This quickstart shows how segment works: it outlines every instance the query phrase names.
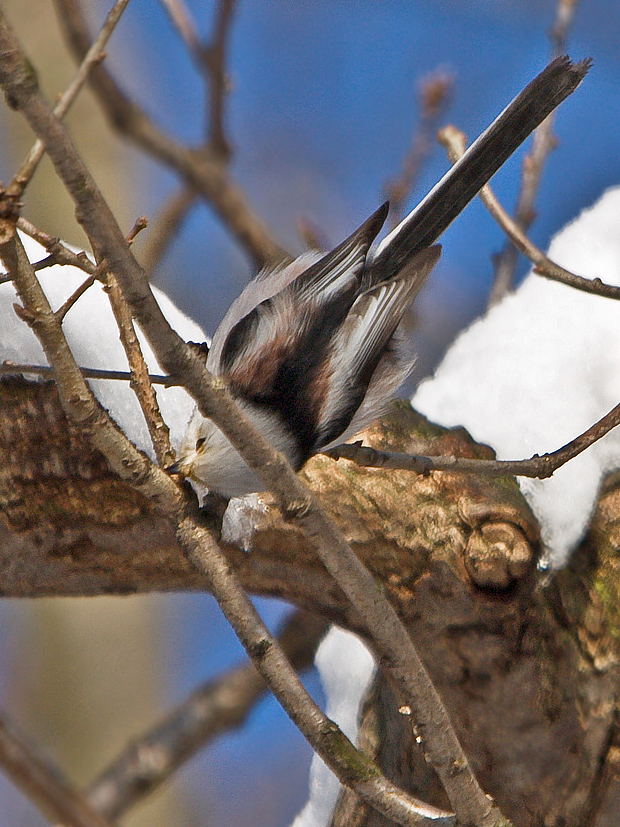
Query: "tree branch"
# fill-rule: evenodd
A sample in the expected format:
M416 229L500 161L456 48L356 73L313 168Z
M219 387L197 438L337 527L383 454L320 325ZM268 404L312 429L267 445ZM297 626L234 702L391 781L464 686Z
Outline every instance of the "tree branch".
M85 796L73 788L60 772L47 758L43 758L4 717L0 715L0 765L3 771L34 805L48 818L67 827L112 827L111 822L88 802Z
M514 223L523 233L527 232L535 217L534 204L544 165L548 156L556 148L556 141L553 135L553 126L555 113L551 113L534 132L531 152L525 157L522 168L521 185L516 206ZM497 303L512 289L519 251L517 247L508 241L496 260L494 281L489 294L488 308ZM566 40L573 13L577 0L558 0L555 23L550 33L553 45L553 57L565 54Z
M41 230L21 215L17 219L17 227L44 247L49 254L47 258L33 265L36 271L57 264L65 264L77 267L90 275L97 274L97 268L84 251L76 253L70 249L58 239ZM0 282L12 280L8 278L0 280Z
M205 45L200 41L188 10L182 0L160 0L175 27L178 31L198 69L206 75L205 80L209 87L208 146L215 155L227 163L230 159L231 152L224 126L224 107L229 85L226 69L227 47L237 0L218 0L215 16L214 32L210 43Z
M55 378L54 369L48 366L23 364L11 362L7 360L0 364L0 375L8 375L33 374L50 379ZM79 367L80 372L84 378L131 381L132 377L129 371L97 369ZM176 386L178 383L166 376L149 374L149 379L152 384L159 384L168 387Z
M126 355L130 369L130 385L137 398L144 416L158 463L163 469L175 460L169 437L170 432L161 414L155 391L150 381L148 370L134 326L132 316L116 277L109 271L106 276L108 297L119 331L120 340Z
M147 273L152 274L165 255L169 246L177 234L186 216L197 198L197 192L184 186L171 196L151 225L148 242L141 249L140 258Z
M449 456L418 456L402 453L385 452L364 446L359 442L342 444L321 453L335 460L342 459L350 460L363 467L387 468L412 471L426 475L432 471L443 471L452 473L481 474L492 477L511 476L522 476L543 479L549 478L559 468L588 448L620 423L620 403L584 432L556 451L522 460L488 460Z
M135 741L108 766L89 787L85 794L92 806L110 819L116 819L156 789L188 760L218 735L243 724L250 712L267 691L266 682L251 663L237 667L200 688L160 723ZM283 651L295 669L302 671L310 666L318 644L328 628L328 622L318 617L297 611L287 622L278 639Z
M72 82L62 95L54 109L54 113L59 119L63 119L86 81L93 67L101 63L105 56L105 47L130 0L116 0L105 21L98 36L85 54L77 73ZM6 191L6 196L17 202L34 173L45 151L42 140L37 139Z
M226 135L224 124L225 103L230 84L226 71L227 49L232 22L236 7L236 0L219 0L215 21L213 38L204 51L205 61L209 71L210 106L209 129L209 145L214 153L219 157L228 160L231 154L230 143Z
M406 202L415 184L424 163L427 159L433 142L432 137L437 128L437 123L449 105L453 86L453 78L442 69L438 69L420 81L418 91L420 102L420 110L419 123L404 161L400 175L397 179L389 183L386 188L386 194L390 202L390 225L393 230L402 219Z
M13 275L24 309L23 313L40 339L48 359L54 368L60 397L68 417L87 432L94 446L104 454L113 470L151 500L162 514L175 522L175 537L188 558L206 577L212 592L247 652L289 715L337 776L379 811L405 826L428 824L430 819L447 827L453 823L453 816L408 796L384 778L374 765L365 759L313 701L258 614L211 535L194 521L179 490L169 477L137 450L116 427L85 384L66 342L60 325L50 307L11 222L0 218L0 255ZM0 53L6 42L4 35L6 30L0 11ZM4 73L0 61L0 81Z

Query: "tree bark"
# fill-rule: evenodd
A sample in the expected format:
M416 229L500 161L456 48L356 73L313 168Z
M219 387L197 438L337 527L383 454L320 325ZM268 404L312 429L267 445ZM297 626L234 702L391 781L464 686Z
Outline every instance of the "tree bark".
M426 476L364 468L318 456L302 472L348 540L386 590L411 635L449 711L482 785L517 827L617 827L620 804L620 738L617 731L620 611L617 548L620 542L620 490L611 479L602 494L588 537L566 568L546 583L536 569L539 541L538 526L515 481L433 472ZM204 589L206 584L177 548L170 525L154 513L148 502L117 478L65 418L53 384L15 379L0 381L0 569L4 596L125 594L135 592ZM318 561L311 544L267 502L267 507L244 513L246 552L228 542L226 552L247 588L257 594L281 597L363 634L364 626ZM440 787L418 752L408 719L381 676L364 715L364 744L393 780L441 807L447 806ZM490 448L475 444L463 429L445 430L431 424L402 403L389 416L366 432L365 438L374 448L491 458ZM346 795L333 824L385 824Z

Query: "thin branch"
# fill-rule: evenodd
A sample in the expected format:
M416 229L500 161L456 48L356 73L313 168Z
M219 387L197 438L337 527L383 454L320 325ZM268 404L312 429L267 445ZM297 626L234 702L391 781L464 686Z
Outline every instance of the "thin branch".
M230 83L226 70L227 50L232 22L236 6L236 0L220 0L215 15L214 33L211 42L204 50L205 61L209 71L210 106L209 111L209 146L215 154L225 160L229 160L231 155L231 147L224 128L224 114L226 98L230 87Z
M62 775L59 769L30 745L23 736L4 717L0 715L0 767L7 776L41 812L45 816L56 823L61 823L67 827L112 827L111 822L88 802L84 794L74 789Z
M0 256L12 273L28 319L55 370L59 396L68 418L88 435L94 447L103 453L113 471L150 499L160 512L174 522L176 539L188 558L205 576L224 614L235 630L246 651L288 714L339 779L380 812L403 826L439 824L447 826L454 824L454 817L407 795L382 776L375 764L359 753L337 726L325 716L310 696L241 586L228 561L207 530L195 522L179 489L169 477L137 450L112 421L85 384L66 341L60 324L53 313L11 221L0 218ZM0 11L0 49L6 59L0 63L0 81L5 82L16 47ZM50 156L56 161L56 146L46 141ZM208 380L209 376L201 367L202 375ZM253 437L263 440L257 432ZM487 801L487 815L491 808Z
M0 375L34 374L47 378L53 379L55 375L54 369L48 366L15 363L6 359L0 366ZM127 371L99 369L79 367L82 376L87 379L101 379L112 380L131 381L131 373ZM179 386L177 381L168 376L149 374L149 381L154 384L159 384L165 387L170 387Z
M68 312L88 289L100 278L100 272L95 272L86 278L55 312L58 320L62 322Z
M198 65L203 65L204 58L202 45L195 28L188 9L181 0L160 0L161 4L164 8L185 44L191 56Z
M179 377L197 402L202 415L210 416L269 489L278 495L287 513L294 515L317 545L322 560L359 612L403 699L411 707L425 755L436 769L459 818L465 823L498 824L502 817L479 786L457 738L446 711L402 623L386 597L376 589L376 582L281 454L275 450L239 410L222 380L209 374L199 358L170 327L153 297L146 275L134 259L111 212L61 123L55 119L32 79L18 45L0 10L0 81L13 106L24 114L33 129L45 142L50 159L75 202L78 215L100 257L108 260L162 368ZM262 671L284 708L338 777L382 813L402 824L412 824L425 817L448 818L446 814L413 801L377 773L315 705L287 663L219 549L208 533L183 514L175 503L176 537L190 559L207 577L223 611L258 668ZM116 456L107 459L125 480L130 476L135 487L143 487ZM46 356L57 369L57 382L70 364L56 362L56 350L47 344ZM58 387L64 409L73 414L74 398ZM55 317L48 333L65 356L66 344L58 344ZM145 467L149 484L158 480L157 468ZM88 406L99 423L103 414L92 399ZM72 383L84 381L71 358ZM43 339L43 327L35 313L37 329ZM91 427L93 444L98 440L97 430ZM83 422L84 409L74 413ZM99 449L110 454L110 445Z
M109 270L106 275L107 290L111 308L117 324L121 343L125 351L131 374L130 385L136 396L146 423L157 460L160 466L165 468L174 461L175 456L170 444L170 431L161 414L156 394L149 378L148 368L134 326L131 311L126 301L116 276ZM143 216L137 219L127 238L127 243L131 244L135 238L147 225L147 219Z
M419 82L420 113L419 123L403 165L399 178L387 185L386 193L390 203L390 220L392 229L398 225L403 215L406 202L410 195L433 145L432 137L436 131L438 122L444 113L450 102L454 79L442 69L438 69Z
M312 250L318 252L323 252L332 248L332 246L327 239L326 233L311 219L307 216L301 214L297 219L297 232L304 246L308 250Z
M105 47L111 35L119 21L127 5L130 0L117 0L105 20L98 36L86 53L74 78L60 98L54 109L54 114L60 119L64 118L85 82L94 66L98 65L105 57ZM44 146L41 140L37 139L6 191L7 197L18 201L28 183L32 177L44 153Z
M93 276L97 271L96 265L90 259L85 252L81 251L77 253L71 250L58 239L41 230L21 215L17 220L18 229L25 233L46 249L49 254L48 258L33 265L37 271L46 267L53 266L57 264L74 266Z
M131 245L139 233L146 229L148 226L148 220L146 216L139 216L135 221L133 227L127 235L126 239L128 244Z
M165 255L169 246L179 231L181 226L197 197L196 191L183 186L171 197L158 216L151 224L151 231L147 241L140 253L140 258L147 273L152 274Z
M155 392L150 382L148 369L134 328L131 314L117 281L112 273L108 272L105 277L110 304L119 329L120 339L127 356L130 369L129 374L118 376L120 372L97 371L99 378L128 378L142 410L159 464L164 468L174 460L169 438L169 429L161 416ZM86 258L93 271L54 313L57 319L61 324L67 313L81 297L106 271L105 261L96 266ZM127 243L132 243L135 238L147 225L147 219L142 216L137 219L127 238ZM49 239L56 249L67 253L72 263L74 254L54 239ZM2 373L9 365L5 362Z
M498 477L510 475L544 479L548 478L559 468L588 448L620 423L620 403L584 432L559 449L542 455L535 454L531 458L522 460L487 460L450 456L419 456L402 453L383 452L363 445L359 442L342 444L321 453L335 460L346 459L355 462L358 466L407 470L422 474L427 474L432 471L441 471Z
M150 794L209 742L222 733L241 726L251 711L268 690L265 681L252 664L245 664L237 667L205 685L155 727L136 740L107 767L89 787L85 794L89 802L108 818L117 819L144 797ZM317 646L329 625L324 619L297 611L288 621L278 639L282 649L295 669L302 671L310 666Z
M478 195L485 206L511 240L515 247L521 252L535 265L534 272L546 278L559 282L588 293L614 299L620 299L620 287L602 282L600 278L588 279L567 270L551 260L525 235L519 226L502 207L489 184L486 184ZM467 137L453 126L447 126L438 134L438 140L447 150L450 161L454 163L464 154Z
M97 66L91 74L89 80L111 125L117 130L139 145L142 149L179 174L189 188L196 190L207 200L229 230L259 269L267 263L278 263L288 258L288 253L272 239L269 231L250 206L242 189L231 178L224 163L206 148L198 152L182 146L158 129L139 106L128 99L103 66ZM77 0L55 0L60 23L72 50L80 61L90 46L90 38Z
M209 133L208 147L219 158L226 162L230 160L231 151L224 127L224 110L226 97L229 89L229 82L226 70L227 47L236 4L236 0L219 0L215 14L214 32L209 44L203 45L198 36L189 12L182 0L160 0L175 27L186 45L191 56L199 70L204 73L209 89L209 109L208 113Z
M557 143L553 133L554 113L551 113L534 132L531 151L524 159L522 168L521 185L516 205L514 222L525 235L536 216L534 205L544 165L548 156L555 148ZM518 258L519 249L510 242L507 242L495 262L495 278L489 294L488 307L493 306L512 290ZM577 0L558 0L556 11L556 21L550 33L553 56L557 57L565 53L566 41Z
M558 0L556 12L556 18L550 31L549 36L553 46L553 51L556 56L562 54L566 51L567 41L575 10L579 0Z
M111 271L106 274L107 291L111 307L118 327L120 340L126 355L131 374L130 385L136 396L144 417L159 466L164 468L171 464L175 457L170 444L170 431L162 417L154 388L149 379L149 373L134 326L131 312L116 277Z

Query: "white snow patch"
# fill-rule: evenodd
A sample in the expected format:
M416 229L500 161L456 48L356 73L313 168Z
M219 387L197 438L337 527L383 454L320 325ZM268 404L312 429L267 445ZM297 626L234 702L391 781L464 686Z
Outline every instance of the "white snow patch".
M96 282L83 295L64 317L63 329L77 362L82 367L128 371L128 365L108 299L100 283ZM5 360L36 365L46 365L47 361L35 333L14 313L13 304L20 301L11 282L0 284L0 363ZM113 380L88 380L95 395L136 446L153 457L153 452L147 428L139 404L127 381ZM193 401L184 389L155 386L162 416L170 428L172 446L178 448L194 406ZM86 274L78 268L66 265L57 265L38 271L39 279L53 310L57 309L86 278ZM162 291L153 287L153 292L167 320L184 339L199 342L207 340L199 326L178 310ZM45 258L48 254L41 245L22 233L21 237L30 261L34 263ZM138 335L150 373L162 372L143 334L138 329Z
M357 741L359 729L358 718L360 706L375 672L375 663L372 655L363 642L355 635L336 627L332 627L318 648L315 660L327 698L326 713L353 743ZM319 756L314 754L310 771L310 797L304 808L294 820L292 827L328 827L340 790L340 784L337 778L327 767Z

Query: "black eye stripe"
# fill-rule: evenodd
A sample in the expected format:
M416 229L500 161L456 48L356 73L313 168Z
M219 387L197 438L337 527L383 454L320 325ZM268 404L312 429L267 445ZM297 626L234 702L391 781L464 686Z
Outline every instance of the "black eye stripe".
M205 437L201 437L196 440L195 449L196 451L200 450L200 449L204 443L205 443L206 439Z

